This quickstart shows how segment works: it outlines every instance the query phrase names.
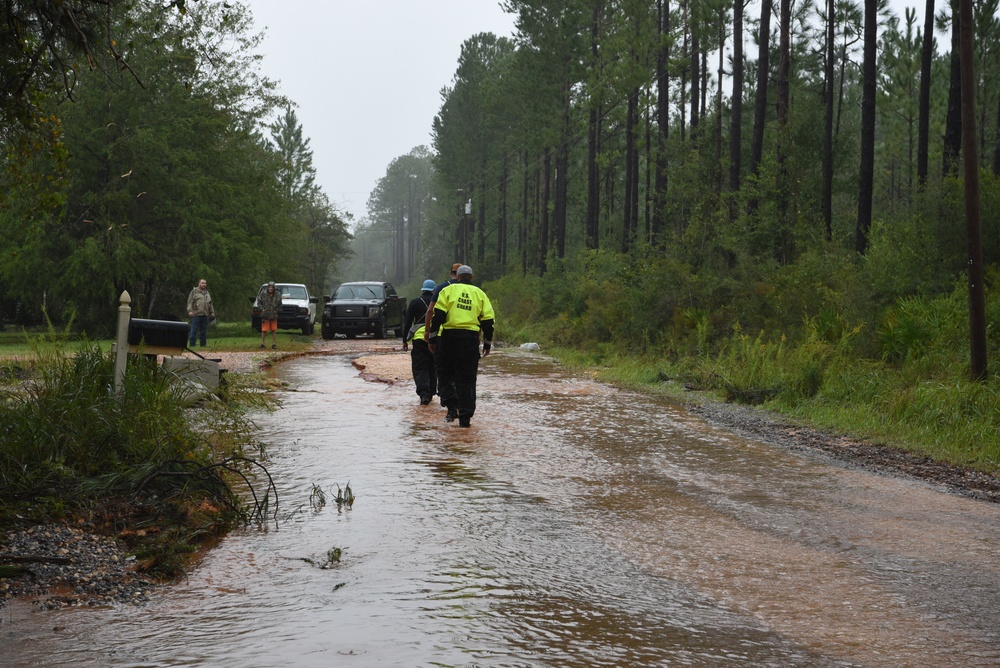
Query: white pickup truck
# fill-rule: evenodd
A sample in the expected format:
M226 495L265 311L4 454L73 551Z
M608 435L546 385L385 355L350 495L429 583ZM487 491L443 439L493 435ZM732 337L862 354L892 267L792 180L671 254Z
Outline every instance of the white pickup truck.
M278 315L278 329L299 329L305 335L312 334L315 326L317 297L310 296L305 284L275 283L276 289L282 296L282 307ZM251 319L253 329L259 332L261 328L261 312L259 304L261 295L266 291L268 283L264 283L261 287L253 301L253 307Z

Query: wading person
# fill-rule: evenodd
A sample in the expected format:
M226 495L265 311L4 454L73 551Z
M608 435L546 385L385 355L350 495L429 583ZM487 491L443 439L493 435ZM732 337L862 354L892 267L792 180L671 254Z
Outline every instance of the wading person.
M276 336L278 321L278 314L282 305L282 297L280 292L276 290L276 283L272 281L268 283L264 292L259 298L259 304L261 311L261 341L260 348L266 348L266 342L265 341L267 332L271 332L272 349L277 349L276 340Z
M200 279L197 286L192 289L188 296L186 309L190 319L189 348L194 348L196 340L200 340L200 346L205 348L207 341L207 331L210 320L215 320L215 313L211 296L207 288L207 279Z
M435 286L425 318L425 323L424 336L426 341L428 339L432 316L437 298L439 294L444 288L457 282L457 269L464 265L460 262L456 262L451 267L449 279ZM450 379L446 380L448 387L442 391L441 385L442 381L442 375L440 371L440 354L434 354L434 362L437 376L438 392L443 407L445 406L444 399L445 394L454 395L454 387ZM438 341L438 346L442 345L442 341ZM440 349L436 352L440 353Z
M490 300L482 290L472 284L473 272L469 266L463 265L457 269L457 282L443 288L438 295L434 308L429 335L431 350L438 356L439 388L442 403L448 408L447 421L453 421L457 418L461 427L469 427L476 408L476 384L480 354L480 336L482 340L482 357L489 354L494 333L494 312Z
M424 337L425 317L428 311L435 285L433 280L428 279L423 282L421 295L410 302L405 313L403 324L404 337L402 348L405 352L408 348L408 342L412 341L411 370L416 392L420 398L420 405L428 405L437 391L437 377L434 358Z

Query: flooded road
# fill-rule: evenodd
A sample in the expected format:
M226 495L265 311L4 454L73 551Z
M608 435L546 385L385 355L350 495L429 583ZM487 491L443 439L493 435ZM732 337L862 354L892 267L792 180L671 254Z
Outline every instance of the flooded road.
M97 666L1000 666L1000 507L943 493L927 485L848 470L821 459L747 440L710 426L668 402L604 386L562 370L541 357L499 352L486 359L480 376L479 405L471 430L445 423L439 406L420 407L411 386L365 382L344 356L312 357L287 363L277 372L296 390L282 393L283 409L259 418L280 498L278 527L232 533L180 584L160 591L144 608L34 612L15 606L7 611L0 666ZM338 507L332 497L349 482L356 498L353 508ZM315 487L327 494L324 507L309 503ZM339 563L328 560L332 549L341 549Z

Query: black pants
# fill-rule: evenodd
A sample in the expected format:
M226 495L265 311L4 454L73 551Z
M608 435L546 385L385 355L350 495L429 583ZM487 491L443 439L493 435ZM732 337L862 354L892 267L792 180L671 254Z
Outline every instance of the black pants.
M448 407L450 403L457 402L455 387L454 378L443 369L444 350L446 343L443 334L436 339L436 349L434 353L434 364L437 380L437 388L441 407Z
M427 342L423 338L411 340L411 370L417 393L421 398L430 397L437 393L437 374L435 366L435 356L429 351Z
M445 330L439 338L440 347L436 355L439 361L439 391L442 405L457 408L459 418L470 418L474 415L476 407L476 383L480 357L478 333L466 330Z

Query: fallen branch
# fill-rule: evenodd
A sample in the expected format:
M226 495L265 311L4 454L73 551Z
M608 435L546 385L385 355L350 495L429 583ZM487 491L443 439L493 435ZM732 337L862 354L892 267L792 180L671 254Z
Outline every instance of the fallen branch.
M153 479L177 477L199 480L213 497L235 513L241 513L241 502L219 471L226 471L242 479L253 498L253 506L246 522L262 523L270 508L272 494L274 501L273 517L277 518L278 506L277 490L269 471L256 460L240 456L234 456L215 463L204 465L195 462L179 460L170 460L162 463L158 469L145 477L136 487L136 493L141 492ZM266 477L268 482L263 497L259 497L250 477L239 468L238 464L248 465L260 469Z

